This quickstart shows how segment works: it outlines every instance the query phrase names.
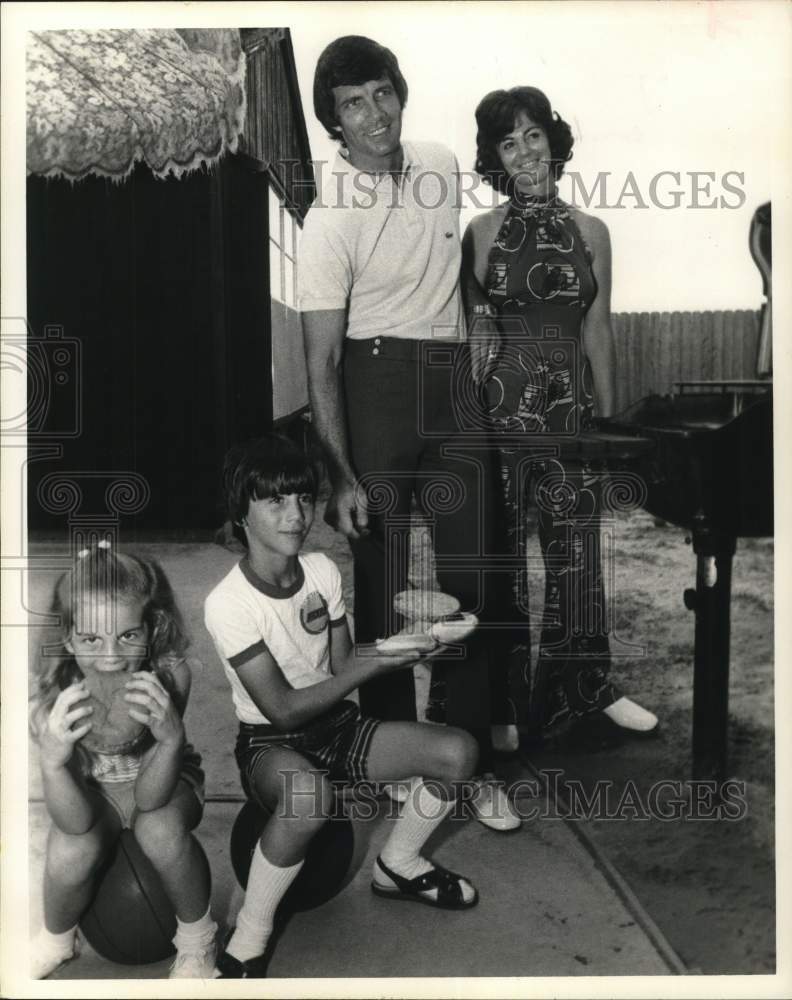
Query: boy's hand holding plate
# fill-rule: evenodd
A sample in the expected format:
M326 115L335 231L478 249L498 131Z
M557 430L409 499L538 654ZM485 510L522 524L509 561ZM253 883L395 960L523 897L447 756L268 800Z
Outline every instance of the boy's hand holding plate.
M476 615L461 613L458 599L442 592L417 589L401 591L394 598L394 609L408 621L408 625L387 639L377 640L376 647L381 653L398 653L414 649L424 657L436 651L437 646L460 642L473 632L478 623Z

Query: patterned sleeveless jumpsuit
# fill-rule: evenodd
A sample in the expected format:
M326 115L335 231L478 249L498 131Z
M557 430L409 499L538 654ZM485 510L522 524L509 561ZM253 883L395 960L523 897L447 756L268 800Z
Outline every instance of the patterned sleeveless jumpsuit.
M556 202L510 204L489 255L485 289L500 318L504 347L484 389L487 409L498 444L511 554L522 557L512 585L515 604L527 620L526 510L529 503L536 505L539 535L545 571L545 596L538 661L530 694L528 724L536 735L609 705L619 696L607 678L610 656L601 568L599 517L601 491L598 477L581 458L559 458L553 449L542 449L542 433L569 435L571 439L590 422L593 412L592 380L582 341L583 322L597 291L591 255L567 206ZM518 693L511 700L518 705L527 700Z

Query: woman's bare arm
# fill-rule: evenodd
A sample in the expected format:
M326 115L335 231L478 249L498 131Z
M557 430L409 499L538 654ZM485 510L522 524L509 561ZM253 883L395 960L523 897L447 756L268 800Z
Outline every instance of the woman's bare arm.
M615 412L616 396L616 359L611 317L611 295L612 269L610 237L607 227L602 221L578 212L576 218L581 234L588 244L593 254L592 270L597 283L597 294L586 316L583 329L583 346L591 368L595 395L595 411L597 417L610 417Z

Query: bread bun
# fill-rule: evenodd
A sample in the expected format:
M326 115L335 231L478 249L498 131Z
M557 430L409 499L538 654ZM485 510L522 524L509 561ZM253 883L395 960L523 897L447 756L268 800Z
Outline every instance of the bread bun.
M393 602L394 610L405 617L409 622L433 622L459 611L460 603L455 597L440 591L427 590L414 588L397 593L394 597Z
M403 630L385 639L377 640L375 644L379 652L386 654L398 654L410 651L415 651L420 654L424 654L433 650L437 644L434 638L429 634L422 632L411 632Z
M129 715L130 704L123 699L126 692L125 685L130 678L130 673L124 670L109 672L99 672L92 669L85 672L85 681L91 696L84 703L93 707L93 712L90 717L91 728L81 741L86 748L96 752L113 753L122 753L134 746L146 727Z
M434 622L430 629L431 635L441 644L448 644L462 641L475 630L479 622L475 614L457 613L451 619Z

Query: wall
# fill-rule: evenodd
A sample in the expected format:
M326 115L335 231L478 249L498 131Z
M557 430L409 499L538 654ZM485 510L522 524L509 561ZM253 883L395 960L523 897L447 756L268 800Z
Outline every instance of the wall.
M756 362L759 333L759 312L749 310L695 312L634 312L613 314L613 326L617 360L617 411L650 393L667 393L675 380L751 379L756 377Z
M277 422L290 417L304 408L308 401L307 377L304 359L303 336L300 315L296 310L273 298L271 302L272 348L273 420Z

